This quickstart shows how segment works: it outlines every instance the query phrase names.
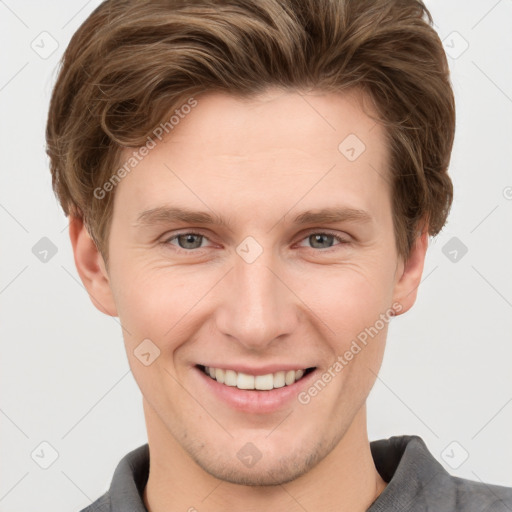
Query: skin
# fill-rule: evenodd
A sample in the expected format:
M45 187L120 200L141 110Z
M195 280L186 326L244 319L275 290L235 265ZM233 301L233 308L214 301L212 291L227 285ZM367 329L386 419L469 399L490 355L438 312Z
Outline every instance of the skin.
M412 307L421 277L427 244L427 233L420 233L406 261L397 254L392 215L387 151L383 128L367 115L371 106L356 92L337 94L312 91L306 95L274 89L247 101L215 92L197 97L198 105L117 185L109 241L109 270L80 219L72 218L70 234L78 272L96 307L106 314L120 317L131 370L142 392L151 464L143 501L150 512L187 510L214 511L238 510L329 511L366 510L387 486L373 466L366 426L366 401L382 362L388 324L306 405L293 400L271 413L240 412L204 388L196 363L225 368L224 363L254 366L289 363L299 368L316 367L317 379L350 347L352 340L394 306L398 315ZM220 215L231 222L229 226L163 221L146 225L137 221L141 212L165 205L184 207ZM292 220L298 213L332 206L364 210L370 219L353 219L296 226ZM349 161L337 148L348 134L356 134L367 148L355 161ZM161 354L147 367L133 353L143 339L151 339ZM264 252L250 264L235 251L248 235L254 238ZM262 456L256 464L247 468L236 455L250 441ZM314 234L326 232L342 237L343 243L330 236L315 242ZM180 239L171 236L195 231L205 236Z

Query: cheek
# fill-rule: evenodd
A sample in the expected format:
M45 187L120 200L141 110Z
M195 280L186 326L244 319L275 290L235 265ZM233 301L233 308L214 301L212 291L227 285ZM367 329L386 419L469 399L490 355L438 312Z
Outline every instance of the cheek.
M321 293L317 287L316 300L312 308L328 327L324 331L324 338L330 352L324 372L329 373L328 379L332 379L333 385L329 384L329 391L321 396L317 404L318 408L332 409L331 414L335 417L345 411L351 410L356 406L362 405L373 385L382 363L388 327L392 317L392 279L387 271L380 274L377 268L372 272L357 267L333 274L329 280L328 292Z
M331 332L330 336L338 342L343 344L377 322L381 315L389 311L393 295L393 274L391 268L385 268L381 265L357 266L352 265L337 268L332 268L307 280L300 289L300 297L308 297L305 301L310 309L324 322Z
M132 335L132 343L147 337L163 348L164 343L167 351L174 340L181 340L180 336L188 321L208 304L208 294L218 278L215 272L200 272L197 268L183 268L159 267L147 264L131 265L125 263L118 266L112 283L118 313L121 323Z

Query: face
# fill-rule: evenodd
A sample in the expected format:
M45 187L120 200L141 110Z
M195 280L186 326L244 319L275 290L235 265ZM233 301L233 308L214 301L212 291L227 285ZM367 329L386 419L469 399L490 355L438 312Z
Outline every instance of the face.
M109 272L102 267L87 285L103 305L100 309L121 319L130 367L143 395L148 428L217 478L237 483L266 485L286 482L308 472L338 444L363 408L381 363L391 310L401 314L411 306L421 273L426 237L422 237L406 264L398 257L393 229L388 157L383 128L363 112L359 95L311 93L304 97L296 93L273 90L246 101L217 93L197 97L197 106L117 185L109 241Z

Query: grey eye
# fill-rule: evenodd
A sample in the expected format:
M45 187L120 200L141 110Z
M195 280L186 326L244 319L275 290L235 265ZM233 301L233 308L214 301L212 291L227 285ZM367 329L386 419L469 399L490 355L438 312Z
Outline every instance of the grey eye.
M202 243L203 235L196 234L190 233L182 234L175 237L178 241L179 246L184 249L196 249L201 247Z
M310 243L313 248L326 248L331 247L333 242L335 238L334 235L331 235L323 233L319 233L317 234L313 234L308 237ZM323 245L327 240L328 246Z

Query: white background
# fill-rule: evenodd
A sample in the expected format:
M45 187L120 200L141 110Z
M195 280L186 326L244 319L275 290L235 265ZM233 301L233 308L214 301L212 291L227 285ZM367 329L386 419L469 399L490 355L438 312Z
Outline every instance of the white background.
M0 0L0 139L1 143L0 228L0 292L1 388L0 407L1 448L0 511L50 510L54 512L81 510L107 489L116 465L127 452L146 442L141 396L129 370L118 320L102 315L93 307L76 273L65 218L51 190L44 135L49 98L59 59L75 29L100 2ZM383 368L368 401L370 440L405 434L419 434L437 459L454 475L512 487L512 340L512 188L512 0L434 0L427 2L441 39L446 41L457 104L457 133L450 169L455 187L455 200L447 227L431 244L417 304L411 312L392 321ZM48 237L59 251L46 264L37 259L31 249L43 237ZM455 236L469 249L453 263L443 252L443 246ZM45 37L46 52L52 47L45 30L59 45L45 60L30 47ZM440 455L454 441L448 452L454 461L462 460L466 450L470 456L455 470ZM49 443L59 456L47 470L38 465L51 462L51 448L41 442Z

